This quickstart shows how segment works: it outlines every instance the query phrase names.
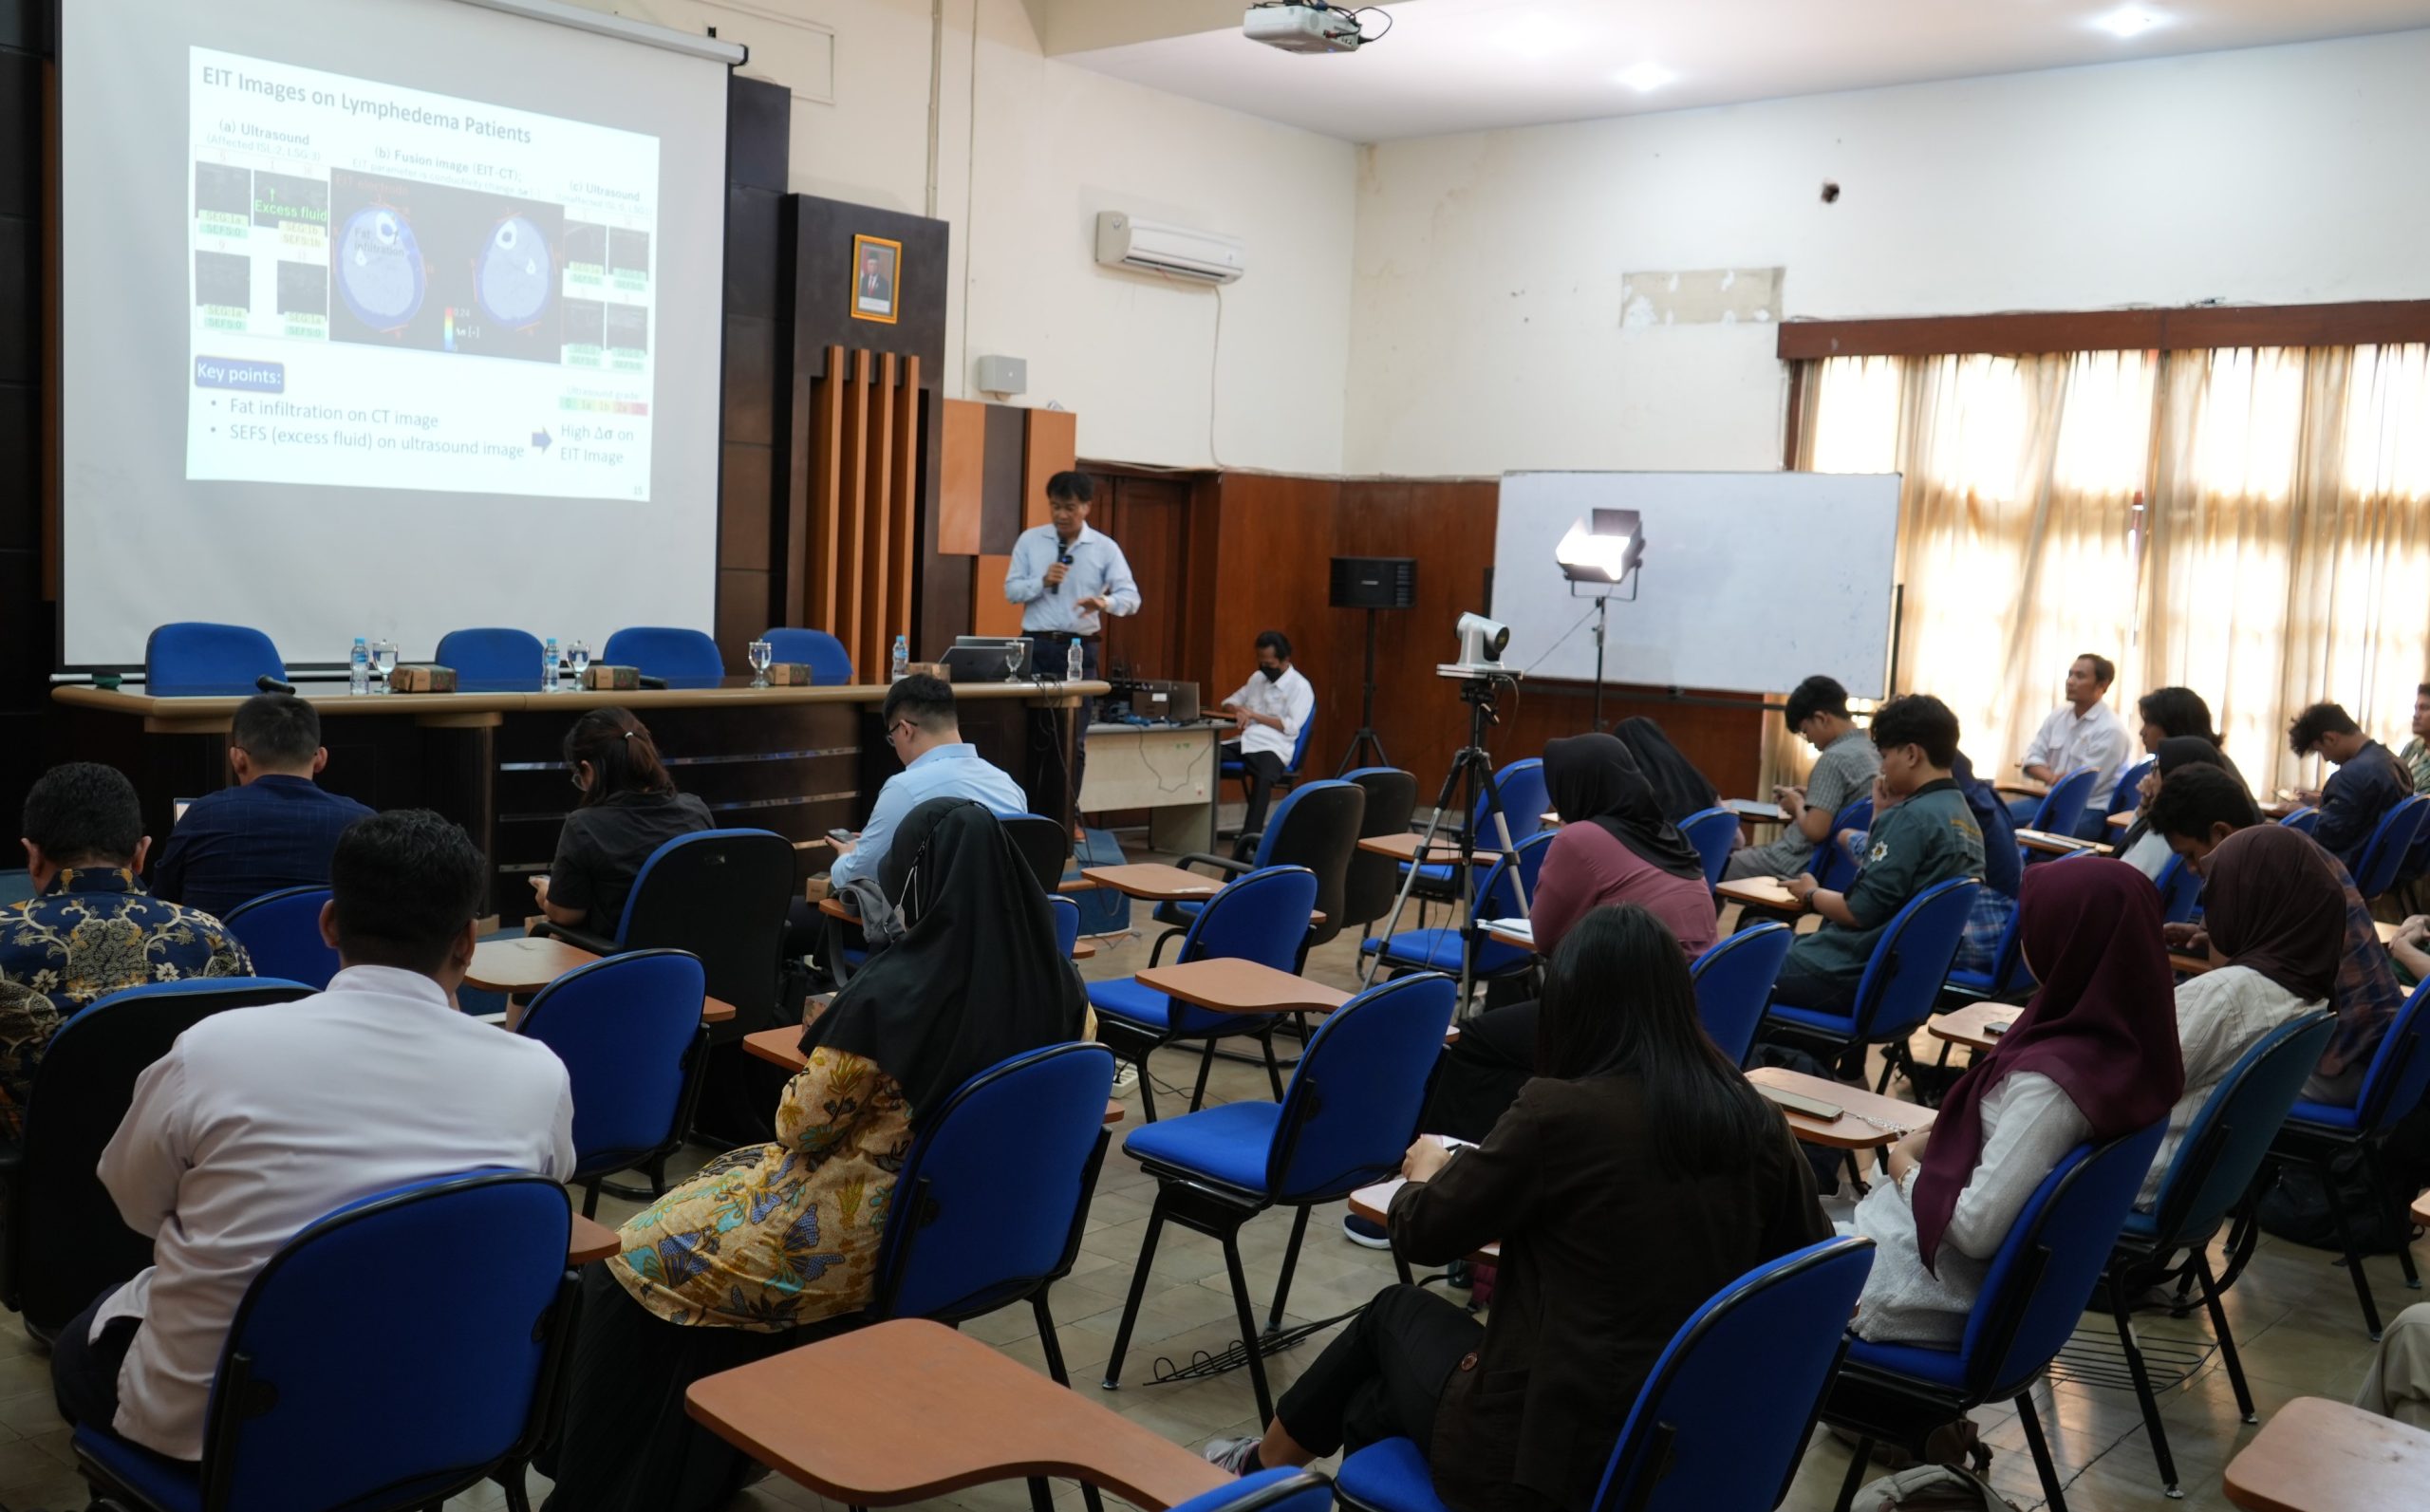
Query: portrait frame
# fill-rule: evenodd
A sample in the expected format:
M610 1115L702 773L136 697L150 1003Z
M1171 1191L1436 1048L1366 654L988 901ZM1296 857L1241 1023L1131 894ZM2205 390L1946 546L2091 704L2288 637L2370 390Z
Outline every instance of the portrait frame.
M849 273L848 308L851 318L893 325L899 321L904 244L899 240L863 233L855 233ZM872 254L879 260L878 275L884 279L883 292L868 291L863 289L864 269Z

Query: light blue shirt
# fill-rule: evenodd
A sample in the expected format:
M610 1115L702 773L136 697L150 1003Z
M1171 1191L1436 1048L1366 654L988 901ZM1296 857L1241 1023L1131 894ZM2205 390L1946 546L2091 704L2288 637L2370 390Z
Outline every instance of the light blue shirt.
M889 849L893 831L922 803L937 797L961 797L974 800L1000 813L1019 813L1029 811L1029 797L1011 776L983 759L974 745L963 743L934 747L885 782L853 850L834 861L829 876L838 889L856 878L875 876Z
M1045 583L1045 574L1065 550L1052 523L1026 530L1016 539L1005 581L1006 601L1023 606L1022 631L1094 635L1100 632L1101 619L1097 611L1077 608L1080 599L1104 596L1112 613L1118 617L1136 613L1142 601L1122 550L1108 536L1085 525L1069 549L1073 561L1061 583L1051 588Z

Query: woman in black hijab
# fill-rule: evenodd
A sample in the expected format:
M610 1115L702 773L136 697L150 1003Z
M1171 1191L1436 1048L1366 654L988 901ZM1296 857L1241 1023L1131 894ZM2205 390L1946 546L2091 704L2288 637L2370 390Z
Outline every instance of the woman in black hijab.
M806 1063L786 1087L776 1119L776 1140L724 1154L623 1226L623 1252L588 1274L561 1447L542 1471L556 1481L545 1512L707 1512L732 1498L748 1460L685 1418L684 1392L691 1382L805 1341L804 1329L867 1306L896 1178L922 1120L973 1074L1017 1054L1083 1037L1089 1026L1084 987L1057 947L1049 903L993 815L974 801L941 797L916 807L896 834L879 880L906 926L902 937L871 957L801 1038Z
M1643 716L1623 719L1615 732L1654 791L1665 816L1674 823L1719 803L1719 793L1712 783L1673 745L1655 721Z
M2117 843L2113 854L2156 880L2172 853L2164 837L2150 828L2148 817L2152 799L2171 774L2190 764L2213 765L2236 775L2221 751L2207 736L2174 736L2161 740L2154 752L2154 770L2143 778L2142 797L2138 807L2136 822ZM2252 822L2258 822L2257 810Z

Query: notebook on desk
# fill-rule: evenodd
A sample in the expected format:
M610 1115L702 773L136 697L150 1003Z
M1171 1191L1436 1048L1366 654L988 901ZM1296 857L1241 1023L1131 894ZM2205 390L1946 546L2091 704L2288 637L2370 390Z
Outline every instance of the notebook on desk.
M1785 820L1786 816L1785 812L1778 804L1757 800L1729 799L1723 801L1720 806L1727 811L1746 817L1771 820Z
M1521 940L1533 946L1532 922L1526 918L1489 919L1484 922L1484 926L1488 932Z

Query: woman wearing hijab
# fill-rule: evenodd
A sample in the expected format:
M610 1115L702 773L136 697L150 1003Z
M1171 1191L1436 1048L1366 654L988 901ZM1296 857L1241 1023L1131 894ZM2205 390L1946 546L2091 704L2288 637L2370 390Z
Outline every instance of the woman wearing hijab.
M1716 939L1716 910L1699 857L1661 812L1653 789L1617 737L1592 733L1548 742L1543 758L1548 793L1563 827L1550 843L1528 907L1536 951L1549 959L1578 921L1601 906L1636 904L1661 920L1688 961L1710 947ZM1430 1131L1480 1140L1512 1103L1535 1067L1540 1004L1530 1000L1490 1010L1464 1027L1460 1039L1447 1051L1424 1127ZM1608 986L1616 1011L1628 1008L1626 990L1617 981ZM1374 1245L1379 1235L1352 1228L1352 1237Z
M1994 1048L1953 1084L1931 1129L1902 1138L1889 1153L1890 1180L1878 1185L1857 1207L1853 1228L1879 1246L1852 1329L1869 1341L1949 1344L1960 1339L1991 1262L2031 1194L2074 1147L2145 1128L2164 1117L2183 1088L2183 1073L2170 1009L2171 973L2160 939L2159 897L2147 881L2122 863L2098 857L2028 869L2019 903L2024 961L2041 984L2024 1012Z
M547 1508L553 1512L707 1512L731 1499L748 1460L685 1418L684 1392L691 1382L803 1342L803 1328L855 1312L869 1303L894 1181L922 1120L975 1073L1028 1050L1084 1037L1087 1015L1082 982L1057 949L1049 904L992 814L969 800L940 797L911 811L882 865L879 883L908 926L902 939L871 957L801 1038L808 1062L785 1088L774 1142L728 1152L623 1226L623 1251L587 1275L568 1413Z
M2116 857L2156 880L2173 853L2165 835L2154 830L2149 823L2152 800L2171 774L2192 765L2208 765L2234 775L2220 749L2205 736L2166 737L2155 747L2153 770L2143 777L2136 822L2117 843ZM2256 810L2251 822L2260 822Z
M1537 1074L1478 1147L1452 1152L1424 1135L1411 1148L1388 1213L1392 1240L1408 1261L1428 1266L1455 1260L1492 1240L1502 1244L1497 1297L1483 1324L1441 1294L1408 1285L1385 1288L1282 1394L1262 1438L1217 1440L1206 1456L1236 1474L1291 1465L1403 1435L1423 1449L1435 1493L1454 1512L1542 1512L1592 1508L1622 1421L1674 1331L1719 1289L1753 1267L1828 1236L1806 1165L1784 1120L1703 1033L1684 957L1660 922L1639 907L1596 908L1568 936L1548 965Z
M2346 888L2324 864L2325 852L2299 832L2271 825L2239 830L2216 848L2206 860L2203 900L2210 952L2225 964L2190 977L2176 988L2175 1004L2185 1082L2182 1094L2169 1114L2169 1128L2136 1204L2148 1211L2183 1134L2219 1080L2255 1042L2285 1022L2326 1006L2345 949Z
M1636 716L1620 722L1615 733L1656 793L1663 815L1674 824L1721 801L1717 789L1675 746L1653 719Z

